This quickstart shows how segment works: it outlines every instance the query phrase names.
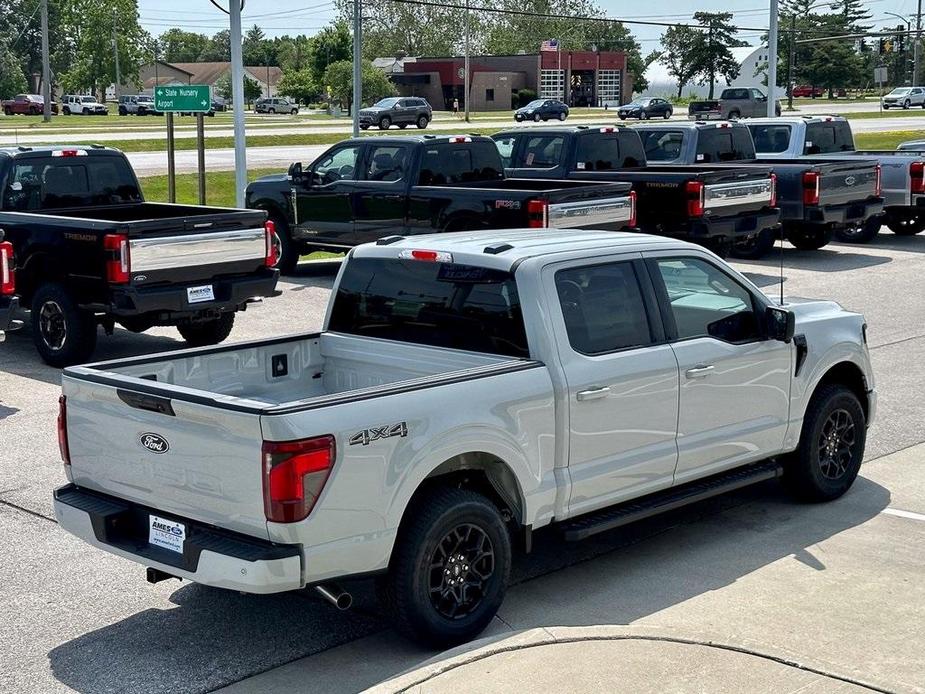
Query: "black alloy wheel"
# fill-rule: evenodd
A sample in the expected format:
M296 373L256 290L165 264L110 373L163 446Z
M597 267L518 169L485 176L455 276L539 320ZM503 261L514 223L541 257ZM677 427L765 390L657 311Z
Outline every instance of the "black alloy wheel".
M486 593L486 587L494 574L495 566L494 548L489 536L479 527L466 523L453 528L437 545L430 561L430 599L435 610L446 619L460 619L474 612L481 605Z
M830 480L839 480L847 473L852 463L854 449L858 441L855 423L850 413L844 409L837 409L830 414L823 424L817 444L817 453L819 460L820 470L823 477Z

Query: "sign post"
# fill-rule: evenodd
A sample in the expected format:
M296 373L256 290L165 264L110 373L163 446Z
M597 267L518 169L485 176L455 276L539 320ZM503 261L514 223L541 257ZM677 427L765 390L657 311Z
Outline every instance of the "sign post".
M883 84L888 81L887 67L882 66L874 68L874 79L878 84L880 94L879 105L879 110L882 115L882 110Z
M205 170L203 114L211 110L211 91L209 85L166 85L156 87L154 91L154 108L156 112L166 113L167 126L168 188L169 202L176 203L174 140L174 113L195 113L197 118L198 181L199 185L199 203L205 205Z

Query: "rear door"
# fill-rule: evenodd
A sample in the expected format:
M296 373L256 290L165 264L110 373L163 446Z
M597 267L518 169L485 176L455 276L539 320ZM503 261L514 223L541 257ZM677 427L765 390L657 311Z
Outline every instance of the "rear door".
M335 244L352 245L355 229L353 203L353 194L356 189L357 170L362 161L363 144L352 143L333 147L313 163L308 171L307 184L296 187L296 203L295 236L306 241L317 240Z
M368 145L364 158L360 179L355 183L354 206L356 215L355 234L355 244L364 243L391 234L401 234L405 231L408 201L407 190L412 170L413 147L395 144L379 145Z
M647 253L649 272L660 300L670 343L679 366L680 400L678 423L678 459L675 484L768 457L780 452L788 421L793 345L765 338L763 326L765 303L758 292L741 282L705 254Z
M567 383L568 449L571 489L569 512L573 516L671 485L677 458L676 431L679 398L677 362L670 347L665 342L652 289L638 255L590 262L586 259L553 265L544 270L544 283L547 292L557 349Z

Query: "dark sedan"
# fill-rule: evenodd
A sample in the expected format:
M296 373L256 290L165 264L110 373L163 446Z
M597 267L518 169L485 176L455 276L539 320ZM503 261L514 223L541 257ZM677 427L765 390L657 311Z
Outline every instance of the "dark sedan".
M641 98L618 108L618 115L621 120L629 118L636 118L643 120L660 117L668 120L673 115L673 107L667 100L659 98Z
M516 122L522 122L526 120L532 120L536 122L554 119L563 121L569 116L569 107L564 103L560 101L552 99L539 99L531 102L515 111L514 117Z

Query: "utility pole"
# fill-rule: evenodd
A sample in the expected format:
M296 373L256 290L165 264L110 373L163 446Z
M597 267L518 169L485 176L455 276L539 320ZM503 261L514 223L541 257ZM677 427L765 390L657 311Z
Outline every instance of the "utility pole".
M795 60L795 44L796 22L796 13L791 15L791 27L789 41L788 75L787 79L788 111L793 111L793 68Z
M464 97L465 121L470 123L470 105L469 101L470 85L470 19L469 0L466 0L465 19L464 59Z
M361 62L362 58L362 15L361 0L353 0L354 4L353 21L353 87L352 110L352 127L353 137L359 137L359 114L362 98L362 66Z
M914 64L913 69L913 86L920 86L921 56L921 35L922 13L922 0L918 0L916 16L916 30L913 57Z
M242 47L241 14L243 0L230 0L229 5L230 27L231 71L234 124L235 160L235 183L236 207L244 208L244 193L247 183L247 170L244 113L244 77Z
M116 14L114 9L113 14L113 18L112 41L114 54L115 68L115 85L114 89L116 101L118 102L120 95L121 76L120 69L116 21Z
M767 115L770 119L776 116L777 50L778 52L778 0L770 0L770 9L768 43L768 86L767 107Z
M42 37L41 41L42 55L42 77L43 113L43 122L50 122L51 118L51 100L50 67L48 29L48 0L42 0L41 9L41 29Z

